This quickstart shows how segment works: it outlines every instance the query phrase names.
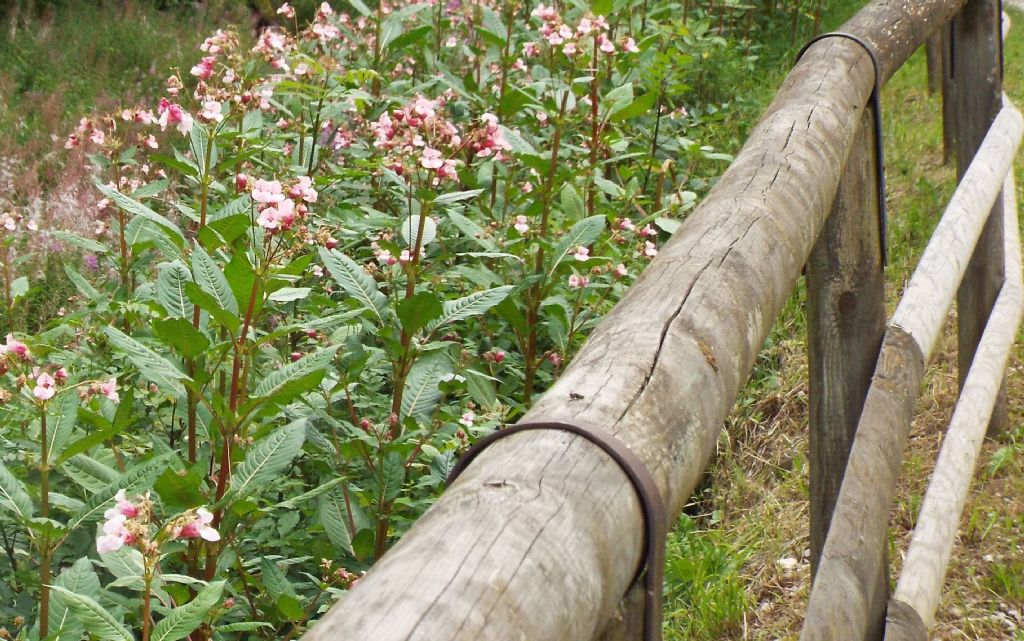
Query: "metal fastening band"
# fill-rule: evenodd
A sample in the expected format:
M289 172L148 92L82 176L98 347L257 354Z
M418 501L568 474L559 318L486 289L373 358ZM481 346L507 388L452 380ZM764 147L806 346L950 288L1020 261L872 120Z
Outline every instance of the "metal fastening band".
M806 43L795 58L797 62L812 44L821 40L834 37L848 39L860 45L868 55L874 67L874 85L870 100L874 114L874 130L876 157L876 176L880 240L880 252L882 259L882 268L888 265L887 227L886 189L884 159L881 100L881 88L882 80L880 64L876 55L872 48L866 41L855 35L844 32L829 32L815 37Z
M661 496L652 476L641 460L621 441L600 429L559 421L544 421L523 423L495 432L477 441L458 461L448 476L447 483L449 487L466 467L485 449L496 441L512 434L529 430L552 430L568 432L581 436L599 447L615 461L625 473L633 485L641 504L645 523L645 547L641 562L633 581L634 585L643 575L645 584L644 641L661 641L662 595L667 519Z

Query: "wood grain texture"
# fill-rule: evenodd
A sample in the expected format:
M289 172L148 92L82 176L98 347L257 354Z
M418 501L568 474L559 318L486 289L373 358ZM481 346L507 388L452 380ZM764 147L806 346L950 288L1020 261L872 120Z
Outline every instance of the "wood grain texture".
M801 641L882 639L885 611L878 600L887 599L886 584L880 580L887 570L878 555L888 546L888 519L896 489L896 480L911 423L913 409L925 365L950 306L959 281L994 200L1000 192L1024 129L1024 121L1018 111L1008 106L1001 111L943 215L886 330L878 365L863 409L809 601Z
M814 44L790 74L733 165L592 336L554 386L538 402L525 419L576 421L597 425L621 439L646 463L657 481L672 519L683 508L712 454L722 424L774 320L794 286L829 209L873 83L873 67L866 53L852 41L832 39ZM358 585L306 634L305 640L590 640L607 625L636 571L642 546L643 522L635 493L622 471L598 449L582 438L562 433L529 432L503 439L484 452ZM963 0L877 1L843 27L876 43L884 74L890 75L923 41L927 34L957 11Z
M963 176L982 143L989 126L1002 106L1002 49L1000 0L970 0L952 22L952 70L957 88L953 113L958 125L956 148L958 176ZM963 279L957 297L958 323L958 379L962 388L987 319L1000 289L1003 279L1002 202L997 198ZM991 429L998 433L1006 424L1005 396L995 409Z
M807 328L809 390L810 540L812 577L816 569L856 428L875 366L885 327L884 282L881 256L873 114L868 109L862 120L829 216L809 259L807 273Z
M897 628L915 629L920 623L927 633L933 627L948 564L971 480L1005 371L1010 351L1014 343L1024 307L1024 285L1021 278L1019 234L1012 174L1006 181L1003 192L1006 209L1003 220L1007 277L986 326L973 363L956 406L918 517L890 609L887 625Z

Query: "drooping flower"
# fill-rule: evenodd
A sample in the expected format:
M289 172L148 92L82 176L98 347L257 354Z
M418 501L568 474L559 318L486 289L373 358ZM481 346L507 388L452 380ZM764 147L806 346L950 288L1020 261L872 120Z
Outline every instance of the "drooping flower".
M121 513L115 513L103 524L102 529L104 534L97 538L96 546L98 552L102 554L115 552L132 541L133 537L125 526L128 517Z
M0 345L0 354L10 354L19 359L26 361L31 357L27 345L15 339L12 333L6 335L6 345Z
M474 411L468 410L464 412L458 422L465 427L469 428L473 426L476 417Z
M651 258L655 257L659 253L654 243L649 241L645 241L645 245L643 251L643 255L647 258Z
M135 518L139 513L139 507L127 499L126 493L126 489L119 489L114 498L116 505L105 511L104 516L108 520L113 519L119 515L129 518Z
M222 113L222 106L220 102L211 100L202 102L202 110L200 114L201 119L207 122L219 122L223 121L224 117Z
M117 381L116 377L111 377L109 380L100 384L100 392L111 401L115 403L119 403L119 396L117 392Z
M589 249L584 246L578 246L575 251L574 256L575 260L580 261L585 261L589 259Z
M279 7L276 13L290 19L294 19L296 15L295 10L290 4L286 2Z
M180 105L170 102L166 99L162 99L160 103L158 111L159 115L158 122L162 130L166 129L168 125L174 126L181 134L186 134L191 131L193 124L193 120L192 116L182 109Z
M205 56L199 63L192 67L190 71L191 75L195 76L203 80L209 79L213 74L213 67L216 61L215 56Z
M568 284L571 289L579 289L587 287L589 284L589 278L574 273L569 276L568 280Z
M171 532L173 538L189 539L190 538L201 538L206 541L215 542L220 540L220 535L218 531L209 524L213 522L213 514L201 506L193 512L187 513L183 521L179 524L175 525Z
M255 182L252 193L252 197L254 201L264 204L270 204L279 203L285 200L282 185L279 180L269 181L258 179Z
M39 374L36 380L36 384L33 390L33 394L37 399L45 401L51 399L56 393L55 378L44 372Z
M528 218L524 215L517 215L513 227L515 230L521 234L526 234L529 230Z
M628 275L628 270L624 264L620 263L616 267L613 273L614 277L618 279L618 278L622 278Z

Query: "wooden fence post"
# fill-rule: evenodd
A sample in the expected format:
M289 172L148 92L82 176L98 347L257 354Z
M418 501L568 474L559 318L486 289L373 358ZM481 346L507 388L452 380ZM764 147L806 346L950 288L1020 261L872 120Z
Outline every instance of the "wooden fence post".
M952 68L952 21L939 30L941 58L941 88L943 123L943 164L947 165L952 162L955 154L956 140L956 133L955 92L956 88Z
M856 428L875 366L885 327L884 282L881 265L876 172L877 160L874 137L874 115L868 108L864 114L836 194L830 215L809 259L807 305L810 406L810 542L812 574L816 570Z
M952 22L952 73L955 86L954 111L957 128L956 150L958 179L962 178L1002 104L1002 61L1001 16L999 0L969 0ZM1002 285L1004 262L1002 218L1003 203L1001 196L996 202L968 267L957 296L959 353L958 358L958 376L961 390L989 314ZM991 433L1001 430L1006 423L1005 382L988 428Z

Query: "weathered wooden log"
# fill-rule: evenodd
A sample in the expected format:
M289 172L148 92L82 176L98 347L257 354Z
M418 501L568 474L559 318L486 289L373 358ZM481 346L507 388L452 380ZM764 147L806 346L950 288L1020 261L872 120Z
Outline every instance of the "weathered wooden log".
M1002 106L1002 69L1001 0L970 0L952 22L953 52L952 66L956 91L954 115L958 124L956 148L958 178L965 174L991 123ZM997 199L967 270L957 297L958 323L958 380L962 389L985 324L1002 284L1003 278L1002 201ZM1006 420L1005 388L993 414L990 431L994 433L1003 430Z
M887 328L875 374L864 407L810 597L805 624L800 637L802 641L879 639L884 628L884 610L876 611L881 569L877 556L888 544L888 517L895 494L896 480L910 427L915 400L925 366L976 243L1020 143L1024 122L1016 109L1004 108L993 124L976 157L954 193Z
M941 88L943 72L942 39L941 33L936 32L926 40L926 55L927 77L928 89L929 95L933 95L939 92Z
M678 515L712 455L721 426L754 362L756 354L797 279L822 226L873 85L873 67L866 53L856 43L832 38L813 45L796 66L732 166L593 335L560 378L527 415L527 420L579 421L601 427L626 443L653 473L671 516ZM623 472L596 447L581 438L561 433L532 432L513 435L486 449L412 529L305 638L310 641L331 639L388 641L393 639L520 640L590 639L604 627L638 568L644 528L635 492ZM964 0L887 0L869 5L842 28L871 42L887 79L938 25L956 13Z
M1012 173L1005 182L1003 191L1006 270L1007 277L986 326L973 363L957 403L925 496L887 618L886 641L927 641L929 632L933 626L946 571L971 480L997 397L1024 308L1024 285L1022 281L1018 223Z
M810 256L807 272L807 336L809 371L810 558L813 578L827 532L857 425L878 356L886 321L880 237L874 130L874 116L869 109L864 115L835 198L832 210Z

